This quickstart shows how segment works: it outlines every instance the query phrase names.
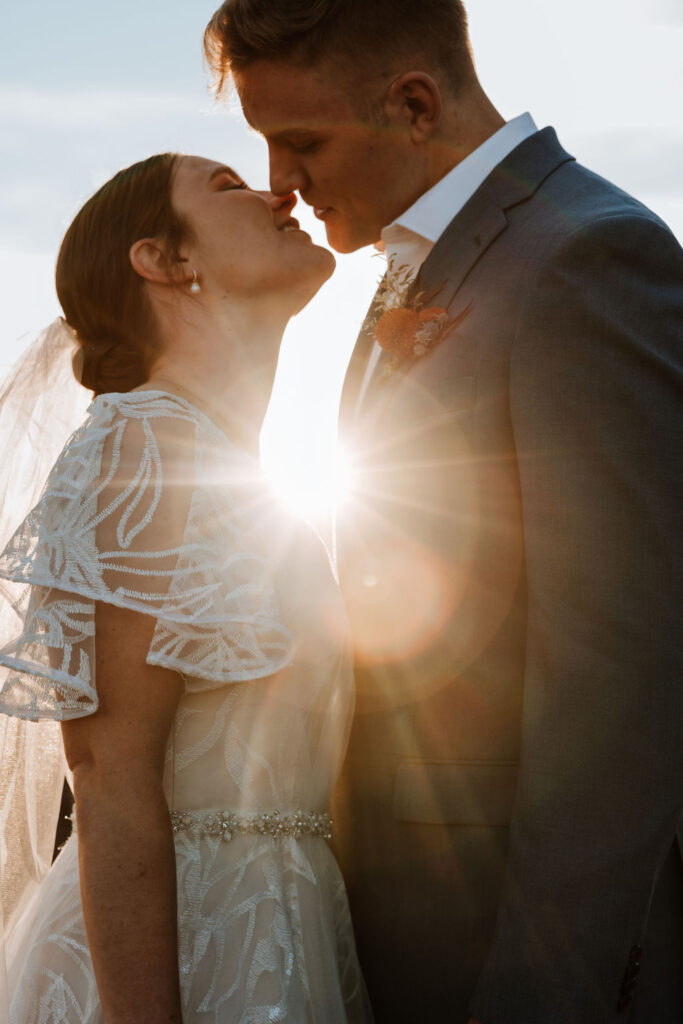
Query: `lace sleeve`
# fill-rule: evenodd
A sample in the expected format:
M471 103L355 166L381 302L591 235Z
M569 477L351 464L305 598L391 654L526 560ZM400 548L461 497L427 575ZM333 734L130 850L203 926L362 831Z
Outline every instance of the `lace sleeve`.
M15 533L0 558L0 595L8 603L13 615L2 615L6 635L0 636L0 711L30 719L80 717L97 709L96 682L94 678L95 601L102 601L154 616L156 624L147 662L181 672L189 689L201 689L271 675L291 660L294 640L281 622L266 560L251 548L232 497L227 442L222 449L198 412L172 396L141 392L127 395L103 396L92 404L87 421L70 440L53 469L39 503Z

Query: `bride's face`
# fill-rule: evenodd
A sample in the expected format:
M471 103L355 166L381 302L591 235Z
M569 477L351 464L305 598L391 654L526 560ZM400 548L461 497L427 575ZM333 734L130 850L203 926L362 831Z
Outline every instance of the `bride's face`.
M329 250L313 244L308 234L300 229L291 212L296 202L296 196L276 197L271 193L251 190L237 173L229 167L200 157L187 156L179 158L171 194L174 207L190 226L194 237L181 248L190 266L197 271L202 287L207 293L227 298L277 297L291 303L293 312L302 307L332 274L336 261Z

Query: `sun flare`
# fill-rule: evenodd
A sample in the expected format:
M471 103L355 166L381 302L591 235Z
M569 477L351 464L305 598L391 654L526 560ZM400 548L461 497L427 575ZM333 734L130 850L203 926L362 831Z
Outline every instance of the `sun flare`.
M324 462L299 460L294 464L277 457L274 452L262 454L263 468L277 494L294 514L315 523L329 521L347 498L350 488L350 475L349 460L338 445Z

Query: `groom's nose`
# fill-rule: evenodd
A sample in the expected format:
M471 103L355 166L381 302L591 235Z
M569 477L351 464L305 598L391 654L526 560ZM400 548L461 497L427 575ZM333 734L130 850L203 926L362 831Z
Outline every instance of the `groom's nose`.
M306 183L305 175L292 158L292 154L283 146L270 143L268 148L269 152L270 184L273 193L281 197L302 189Z

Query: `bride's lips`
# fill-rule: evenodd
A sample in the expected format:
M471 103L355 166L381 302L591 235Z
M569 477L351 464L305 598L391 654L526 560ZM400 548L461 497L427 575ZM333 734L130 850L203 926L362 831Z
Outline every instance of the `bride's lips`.
M280 225L276 229L281 233L295 233L310 241L310 236L306 231L301 228L297 219L293 217L289 217Z
M326 216L331 212L331 207L314 207L314 213L315 217L319 219L324 221Z
M300 226L298 221L295 217L290 217L279 226L278 230L282 232L286 232L300 230Z

